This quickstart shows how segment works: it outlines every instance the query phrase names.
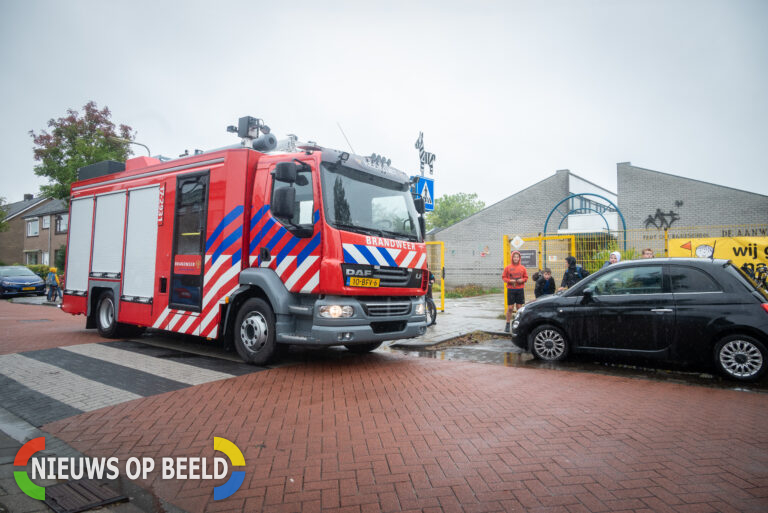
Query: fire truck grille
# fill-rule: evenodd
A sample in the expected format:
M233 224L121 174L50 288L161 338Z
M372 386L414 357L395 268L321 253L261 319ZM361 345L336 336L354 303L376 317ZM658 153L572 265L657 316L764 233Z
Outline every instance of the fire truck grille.
M360 301L366 314L371 317L378 317L397 316L408 315L411 310L411 301L389 301L384 298L373 301Z
M373 278L377 278L380 279L380 287L408 287L411 280L411 270L407 268L393 267L381 267L373 270Z

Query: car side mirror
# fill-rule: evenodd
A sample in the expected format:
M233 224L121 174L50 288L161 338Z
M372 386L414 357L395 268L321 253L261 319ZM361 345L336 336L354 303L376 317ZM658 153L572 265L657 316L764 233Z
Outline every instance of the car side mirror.
M594 289L591 287L586 287L582 292L582 297L581 304L586 304L590 303L595 302L594 295Z
M276 217L290 220L294 217L296 205L295 202L296 190L292 187L282 187L274 191L271 206L272 214Z

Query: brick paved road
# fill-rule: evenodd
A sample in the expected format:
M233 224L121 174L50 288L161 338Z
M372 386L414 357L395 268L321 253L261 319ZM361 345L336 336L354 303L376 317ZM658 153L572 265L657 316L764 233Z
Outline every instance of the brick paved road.
M144 486L181 507L193 512L206 511L565 511L768 511L768 395L581 373L430 360L386 353L338 358L334 354L318 352L315 361L222 379L221 373L235 375L245 366L128 342L107 342L82 329L83 318L72 318L53 308L0 304L0 350L2 406L35 419L53 411L42 428L90 456L142 457L193 456L214 457L213 436L229 438L243 450L246 460L245 485L228 500L212 501L214 482L160 480L156 474ZM8 319L36 320L49 316L62 322L53 331L45 321L31 322L22 329ZM8 306L27 309L9 313Z
M766 511L768 507L768 397L761 395L603 376L436 361L381 354L285 367L154 396L52 423L43 428L92 456L213 456L212 437L222 436L234 441L245 453L247 476L242 489L225 501L212 502L212 483L153 480L149 484L157 494L190 511L570 511L724 511Z

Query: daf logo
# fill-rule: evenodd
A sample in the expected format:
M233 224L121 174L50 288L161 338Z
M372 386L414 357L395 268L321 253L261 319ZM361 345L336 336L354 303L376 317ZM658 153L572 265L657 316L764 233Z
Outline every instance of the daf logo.
M346 277L347 276L360 276L365 277L372 276L373 272L372 270L366 269L368 270L358 269L351 269L349 268L345 270Z

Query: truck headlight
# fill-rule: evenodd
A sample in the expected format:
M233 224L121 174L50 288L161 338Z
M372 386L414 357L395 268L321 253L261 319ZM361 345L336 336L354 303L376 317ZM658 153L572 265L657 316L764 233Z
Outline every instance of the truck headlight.
M417 304L415 308L415 314L418 315L424 315L426 310L425 305L426 304L422 301L418 303Z
M354 307L347 305L325 305L319 307L319 316L326 318L345 318L352 317L354 313Z

